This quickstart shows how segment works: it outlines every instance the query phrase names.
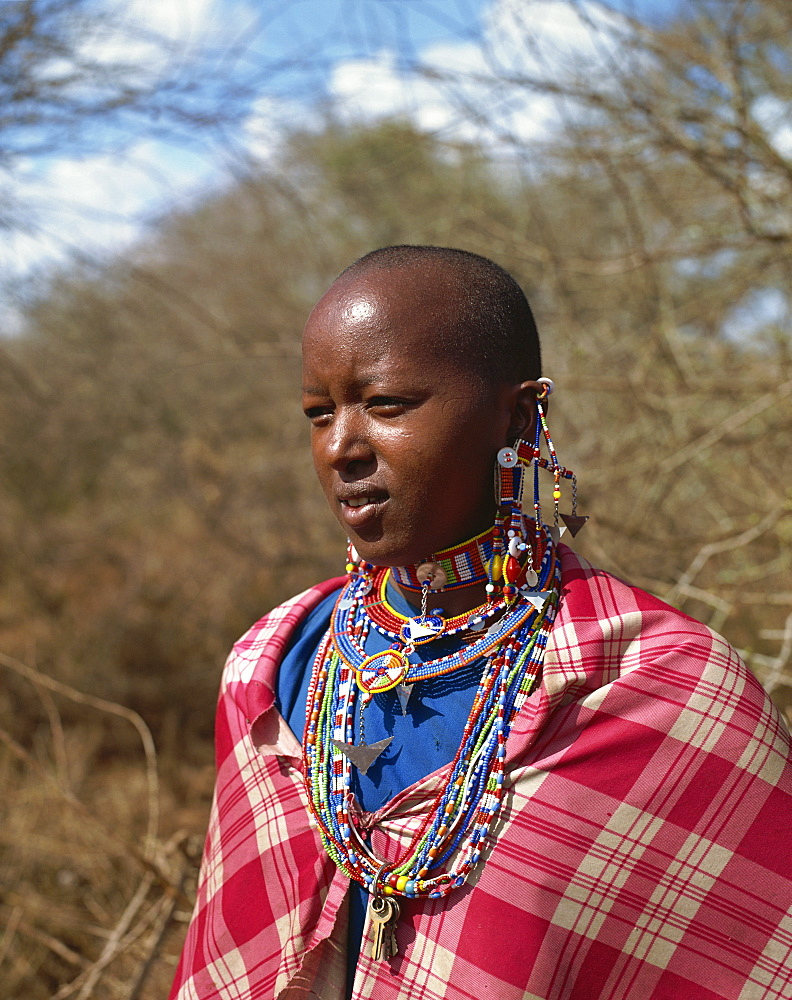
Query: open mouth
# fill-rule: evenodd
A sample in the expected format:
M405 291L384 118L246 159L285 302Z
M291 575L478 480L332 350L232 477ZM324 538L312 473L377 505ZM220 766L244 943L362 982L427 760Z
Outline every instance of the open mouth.
M338 498L341 506L343 519L350 527L359 527L372 518L380 514L384 505L389 501L389 495L383 491L360 492L353 495L342 496Z

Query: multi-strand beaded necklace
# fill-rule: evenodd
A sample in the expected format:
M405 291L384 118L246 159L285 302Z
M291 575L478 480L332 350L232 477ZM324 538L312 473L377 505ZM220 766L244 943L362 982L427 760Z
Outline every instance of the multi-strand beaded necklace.
M480 859L502 800L506 740L515 717L538 682L546 644L558 605L560 573L553 542L544 531L534 586L493 598L487 605L452 620L426 614L426 601L420 614L408 620L392 611L383 596L390 570L350 564L350 578L336 601L329 629L317 653L308 695L304 753L305 785L326 851L344 873L364 885L372 895L372 907L383 895L439 899L464 882ZM375 855L358 830L351 792L351 771L358 751L372 750L372 759L382 751L352 743L356 710L362 712L373 694L446 674L481 659L483 665L480 681L449 775L403 855L387 865ZM456 651L423 661L414 655L416 644L467 631L471 638ZM372 627L394 642L391 649L367 656L364 643ZM473 540L478 552L483 548L481 536ZM374 746L386 747L390 739Z

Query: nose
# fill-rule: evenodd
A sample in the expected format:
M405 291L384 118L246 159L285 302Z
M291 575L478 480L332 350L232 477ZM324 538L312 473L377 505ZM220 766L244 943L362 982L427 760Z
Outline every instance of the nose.
M351 406L340 406L336 410L330 423L318 443L321 460L340 475L343 480L360 478L368 475L376 464L376 457L367 432L368 422L365 415L360 408Z

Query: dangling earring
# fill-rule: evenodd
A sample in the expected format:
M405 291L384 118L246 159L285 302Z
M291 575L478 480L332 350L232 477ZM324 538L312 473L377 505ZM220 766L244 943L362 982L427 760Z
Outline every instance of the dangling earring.
M543 403L554 390L554 383L550 378L542 377L536 380L543 385L543 391L536 397L537 415L536 444L534 457L535 476L538 480L538 466L549 470L553 476L553 504L554 522L550 530L556 544L567 528L573 538L588 520L588 515L577 515L577 479L573 471L560 465L549 430ZM561 498L561 478L572 480L572 514L559 514L559 505ZM540 458L540 444L543 435L550 459ZM535 488L535 504L538 505L538 482ZM565 527L559 527L559 516L564 523Z
M536 586L543 553L543 529L538 468L544 468L553 475L553 524L548 530L556 543L567 528L574 537L589 518L577 514L577 479L572 471L560 465L549 430L543 403L555 389L552 379L543 377L538 380L544 386L537 396L534 443L519 438L512 447L504 447L498 452L495 476L497 509L494 530L493 551L487 588L491 600L500 590L509 601L525 588L531 589ZM572 480L572 514L559 514L562 478ZM529 468L533 468L533 517L529 520L524 511L524 496ZM549 458L541 458L541 439L545 440ZM565 526L559 527L559 517Z
M497 454L496 479L496 497L498 505L495 524L494 553L491 563L490 580L487 589L491 596L497 592L499 586L508 602L514 600L523 587L534 588L538 581L536 561L539 551L538 538L531 542L523 507L523 496L527 469L525 462L525 443L519 438L513 447L502 448Z

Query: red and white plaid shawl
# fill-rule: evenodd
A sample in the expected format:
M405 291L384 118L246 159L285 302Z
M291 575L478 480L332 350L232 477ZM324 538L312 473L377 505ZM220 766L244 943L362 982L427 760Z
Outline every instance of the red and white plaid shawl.
M379 1000L750 1000L792 998L792 771L788 733L765 694L724 639L656 599L594 568L562 546L562 602L545 656L543 683L515 721L508 743L508 785L494 846L470 883L444 900L404 900L397 932L399 955L386 964L367 957L372 927L366 926L352 997ZM217 717L217 785L194 914L171 996L180 1000L258 1000L345 997L347 881L327 856L306 806L298 743L273 706L274 677L294 625L341 581L314 587L261 619L234 647L224 672ZM375 814L368 815L375 851L390 860L401 853L447 773L446 767L408 788Z

